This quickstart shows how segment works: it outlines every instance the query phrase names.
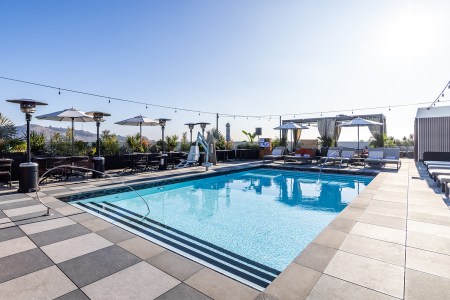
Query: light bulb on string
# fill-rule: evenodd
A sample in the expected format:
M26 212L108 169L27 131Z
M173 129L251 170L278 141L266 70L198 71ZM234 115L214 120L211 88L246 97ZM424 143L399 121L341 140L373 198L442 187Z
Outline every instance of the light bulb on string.
M391 107L389 105L389 111L391 111Z
M111 103L110 98L108 98L108 103Z
M59 87L58 90L58 94L61 95L61 92Z
M147 103L146 105L146 109L148 109Z

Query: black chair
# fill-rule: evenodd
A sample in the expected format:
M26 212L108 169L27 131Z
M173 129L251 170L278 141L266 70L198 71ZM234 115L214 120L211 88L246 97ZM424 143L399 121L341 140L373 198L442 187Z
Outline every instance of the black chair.
M12 187L11 178L11 172L13 159L0 159L0 178L5 178L6 180L5 182L11 187Z
M67 172L66 168L57 168L58 167L63 165L67 165L71 163L69 159L65 157L50 157L46 158L46 172L50 170L51 170L46 176L46 179L51 178L59 180L62 180L67 178ZM52 170L53 168L57 169Z
M88 170L89 169L93 169L93 163L89 161L89 157L87 156L73 156L71 157L70 158L70 162L74 167L75 168L71 170L70 174L67 174L67 178L72 177L81 177L85 179L87 174L92 171Z

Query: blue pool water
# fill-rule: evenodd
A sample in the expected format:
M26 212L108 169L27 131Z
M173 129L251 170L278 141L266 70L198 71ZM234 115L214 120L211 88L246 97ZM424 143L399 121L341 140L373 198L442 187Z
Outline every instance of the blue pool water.
M75 205L83 209L92 211L125 227L132 220L134 225L131 229L142 232L147 232L147 226L154 226L150 239L154 240L163 239L163 244L168 240L178 244L178 239L189 239L179 252L186 253L188 257L195 258L196 247L204 247L206 255L198 258L210 265L216 265L209 257L219 256L222 265L216 268L225 270L227 274L233 273L230 269L234 260L239 261L239 271L244 275L253 272L246 269L249 265L263 272L256 277L264 279L255 283L258 286L264 286L272 280L266 273L276 274L284 269L334 218L371 181L371 177L330 174L322 174L318 183L318 173L310 173L269 169L255 169L246 171L140 190L136 191L147 201L150 211L143 222L142 217L148 213L147 205L133 191L77 201ZM177 246L169 243L169 248L177 250ZM159 233L164 238L158 238Z

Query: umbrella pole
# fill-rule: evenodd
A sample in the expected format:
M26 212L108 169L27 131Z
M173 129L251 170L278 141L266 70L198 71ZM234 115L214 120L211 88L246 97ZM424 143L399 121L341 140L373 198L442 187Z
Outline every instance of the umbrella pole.
M71 118L72 126L72 135L71 139L73 140L71 140L72 146L72 156L74 156L74 118Z
M291 152L295 151L294 150L294 146L293 135L293 131L291 128Z
M360 151L359 143L359 139L360 141L359 136L359 124L357 127L357 131L358 143L358 147L357 152L358 150L358 156L359 154L359 149Z
M140 129L140 144L142 147L142 123L139 123Z

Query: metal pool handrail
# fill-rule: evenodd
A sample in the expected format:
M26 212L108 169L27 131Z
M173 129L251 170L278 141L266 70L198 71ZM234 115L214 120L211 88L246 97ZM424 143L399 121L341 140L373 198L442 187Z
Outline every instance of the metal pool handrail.
M334 154L340 151L341 150L336 150L332 152L330 156L327 155L327 157L324 162L324 163L321 164L321 169L320 167L319 175L317 181L318 184L320 181L321 173L323 168L326 164L329 158L334 158Z
M51 215L50 210L51 208L42 201L39 196L39 184L46 178L45 176L49 173L54 170L60 169L65 171L67 169L74 169L94 172L115 180L117 179L120 183L129 188L129 189L137 194L139 198L141 198L145 204L147 208L147 215L143 216L141 220L145 219L150 213L150 208L146 200L131 186L127 184L121 180L117 177L111 175L100 171L88 168L78 166L68 165L61 165L50 169L44 172L41 176L38 181L38 188L36 191L36 197L39 202L48 209L46 215Z

